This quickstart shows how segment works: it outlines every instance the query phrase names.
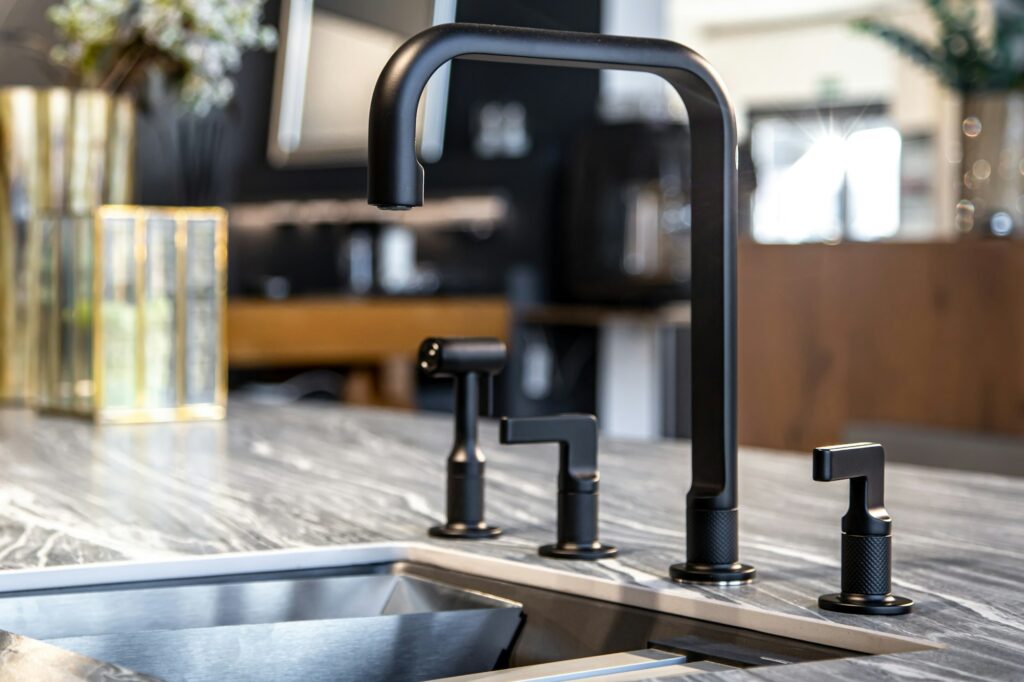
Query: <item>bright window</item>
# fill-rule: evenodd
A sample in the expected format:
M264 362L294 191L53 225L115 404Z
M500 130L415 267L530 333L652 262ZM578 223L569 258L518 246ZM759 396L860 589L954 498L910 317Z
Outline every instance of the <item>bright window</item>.
M752 235L756 241L770 243L793 243L823 241L885 239L896 235L900 226L901 136L884 115L851 109L845 110L778 112L751 115L751 150L757 182L753 203Z

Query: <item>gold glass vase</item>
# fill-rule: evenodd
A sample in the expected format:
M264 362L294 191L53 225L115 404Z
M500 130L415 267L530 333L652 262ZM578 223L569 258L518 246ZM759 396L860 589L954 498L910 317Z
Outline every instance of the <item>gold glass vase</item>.
M92 377L79 377L94 387L90 413L98 423L130 423L224 418L226 401L226 310L227 213L219 208L103 206L96 213L93 238L91 315L92 337L73 347L72 355L85 346L92 351Z
M48 304L44 297L54 295L38 285L47 275L41 263L46 229L56 221L91 220L95 209L103 203L131 203L133 190L135 131L135 106L129 98L113 96L103 91L60 88L13 87L0 89L0 402L31 403L36 397L39 373L53 370L39 365L45 354L38 351L52 341L40 335L39 313ZM62 267L59 259L49 266Z

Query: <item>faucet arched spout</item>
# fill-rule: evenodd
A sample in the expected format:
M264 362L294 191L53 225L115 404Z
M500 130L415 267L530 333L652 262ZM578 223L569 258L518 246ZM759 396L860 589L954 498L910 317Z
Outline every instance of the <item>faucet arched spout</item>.
M653 73L668 81L680 95L688 112L691 133L692 199L692 356L693 428L692 485L687 497L687 564L672 568L673 577L709 582L737 582L752 579L754 569L738 564L735 395L736 341L736 289L737 142L734 113L719 78L701 56L678 43L662 40L476 24L446 24L433 27L414 36L397 50L380 75L372 98L369 126L368 202L386 209L403 209L423 204L423 169L416 158L415 139L418 101L432 73L454 58L601 69L631 70Z

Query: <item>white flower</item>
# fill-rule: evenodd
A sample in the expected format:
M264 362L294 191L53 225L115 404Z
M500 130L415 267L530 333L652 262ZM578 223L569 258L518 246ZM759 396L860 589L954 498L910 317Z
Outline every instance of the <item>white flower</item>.
M275 29L260 23L265 0L64 0L48 9L48 17L65 41L51 52L52 61L80 70L84 82L102 82L105 74L88 71L107 68L128 50L138 50L140 45L147 46L160 55L160 63L154 57L150 62L176 65L178 71L170 70L179 80L181 100L203 115L213 107L226 105L233 96L234 86L229 76L241 67L242 54L249 49L273 49L278 41Z
M272 26L263 26L260 31L259 42L259 46L266 50L274 49L277 45L277 32Z

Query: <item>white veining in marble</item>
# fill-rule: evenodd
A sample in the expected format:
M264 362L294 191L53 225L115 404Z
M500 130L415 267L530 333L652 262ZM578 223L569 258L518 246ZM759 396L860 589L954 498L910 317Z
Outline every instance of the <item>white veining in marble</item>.
M534 548L554 537L556 457L553 446L500 447L494 424L484 424L481 439L488 456L488 520L505 528L497 540L457 544L461 550L659 590L695 590L707 598L943 643L946 649L709 675L706 679L810 680L825 677L908 679L1024 679L1024 596L1017 585L1024 554L1024 479L892 465L887 472L887 507L894 516L895 590L919 602L914 615L895 618L858 617L819 611L816 596L838 589L839 520L847 504L847 485L812 482L809 458L746 448L741 453L741 559L759 567L759 580L752 586L724 589L676 586L663 578L668 565L684 558L684 496L689 483L687 444L602 443L602 538L623 550L617 559L596 563L562 562L537 556ZM269 408L234 403L227 423L97 427L73 419L35 416L21 411L0 411L0 567L21 568L281 548L411 540L445 547L452 541L427 538L424 529L441 519L444 502L444 461L450 445L450 422L444 417L331 407Z

